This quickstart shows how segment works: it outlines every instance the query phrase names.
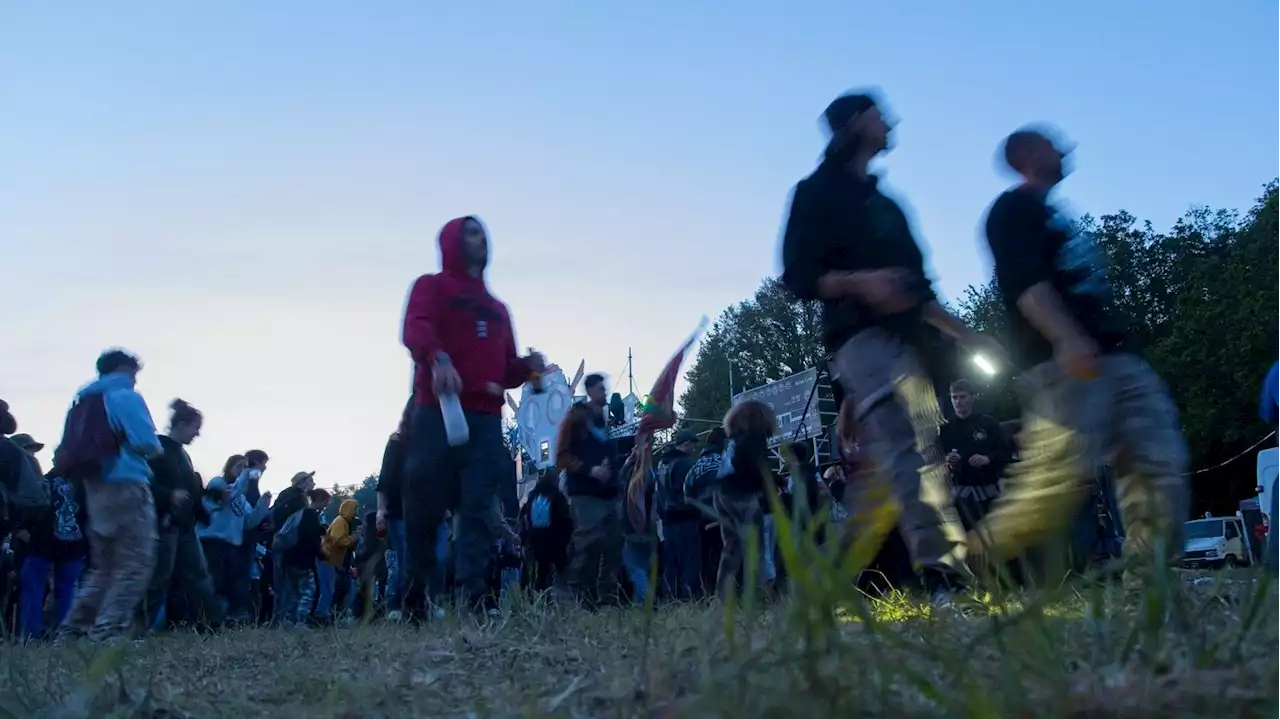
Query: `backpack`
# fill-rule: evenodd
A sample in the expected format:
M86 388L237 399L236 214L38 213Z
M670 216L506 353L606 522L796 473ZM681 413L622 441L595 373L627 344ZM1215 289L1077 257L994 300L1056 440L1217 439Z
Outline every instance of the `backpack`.
M104 393L97 392L80 395L67 412L62 441L55 450L53 472L59 476L74 477L94 476L101 471L102 462L117 455L120 449L120 440L108 417Z
M7 517L16 519L46 510L51 506L49 482L37 472L35 462L20 449L3 439L7 445L6 450L11 449L14 455L14 463L17 471L12 484L0 483L0 498L3 502L4 513Z
M54 477L50 482L53 510L53 535L58 541L69 542L79 541L85 538L78 521L79 506L75 489L71 482L61 477Z
M289 516L283 525L276 533L273 542L272 549L276 552L285 552L297 546L299 542L299 534L302 517L304 510L298 510Z

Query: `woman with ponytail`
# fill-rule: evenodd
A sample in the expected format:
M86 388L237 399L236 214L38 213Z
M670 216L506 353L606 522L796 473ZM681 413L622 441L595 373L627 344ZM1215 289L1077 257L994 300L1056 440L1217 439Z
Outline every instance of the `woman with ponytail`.
M194 619L204 626L215 626L222 623L225 611L216 595L196 531L196 524L208 524L209 516L201 502L203 488L185 448L199 435L203 420L201 412L180 398L170 404L171 413L168 433L159 436L163 454L151 460L158 527L158 543L155 569L144 601L139 608L140 619L146 628L154 625L165 603L171 584L178 584L195 614Z

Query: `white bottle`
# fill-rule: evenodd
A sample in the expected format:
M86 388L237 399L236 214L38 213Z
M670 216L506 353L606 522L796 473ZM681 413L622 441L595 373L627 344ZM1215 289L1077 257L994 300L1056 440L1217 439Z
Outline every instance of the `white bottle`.
M457 394L441 394L438 398L441 410L448 444L452 446L459 446L465 444L469 441L469 430L464 412ZM437 356L437 364L444 366L452 366L451 361L447 354L440 352Z

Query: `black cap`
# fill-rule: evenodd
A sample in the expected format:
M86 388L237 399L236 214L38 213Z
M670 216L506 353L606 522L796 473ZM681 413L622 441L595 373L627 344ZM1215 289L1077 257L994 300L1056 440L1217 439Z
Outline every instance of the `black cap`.
M841 136L842 130L851 122L863 113L877 106L876 98L869 92L844 94L831 102L823 113L823 117L831 134L827 149L829 153L832 147Z

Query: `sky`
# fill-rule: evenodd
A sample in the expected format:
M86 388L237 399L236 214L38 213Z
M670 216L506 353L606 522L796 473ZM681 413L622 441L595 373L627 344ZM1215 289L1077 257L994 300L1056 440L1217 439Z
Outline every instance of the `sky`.
M1076 172L1061 187L1072 211L1100 214L1123 208L1163 229L1194 205L1246 209L1277 171L1277 4L1081 0L1068 5L974 0L964 3L768 2L528 3L261 1L24 3L0 0L0 242L7 307L0 322L0 390L25 430L51 445L40 457L48 465L67 405L104 347L129 347L146 362L138 385L162 431L174 396L205 412L204 432L189 451L207 479L230 454L261 447L273 457L263 487L280 489L295 471L316 470L319 484L352 484L376 470L410 388L410 361L398 338L405 293L416 276L438 270L437 231L452 216L479 214L491 232L490 287L511 309L520 345L536 347L571 373L580 361L619 380L630 346L641 395L697 321L749 296L763 277L779 272L778 239L792 185L812 170L826 140L817 121L827 102L848 89L877 87L897 120L896 145L879 166L886 187L908 210L944 297L955 301L990 272L977 230L985 208L1011 180L993 162L1000 138L1026 122L1052 121L1077 143Z

